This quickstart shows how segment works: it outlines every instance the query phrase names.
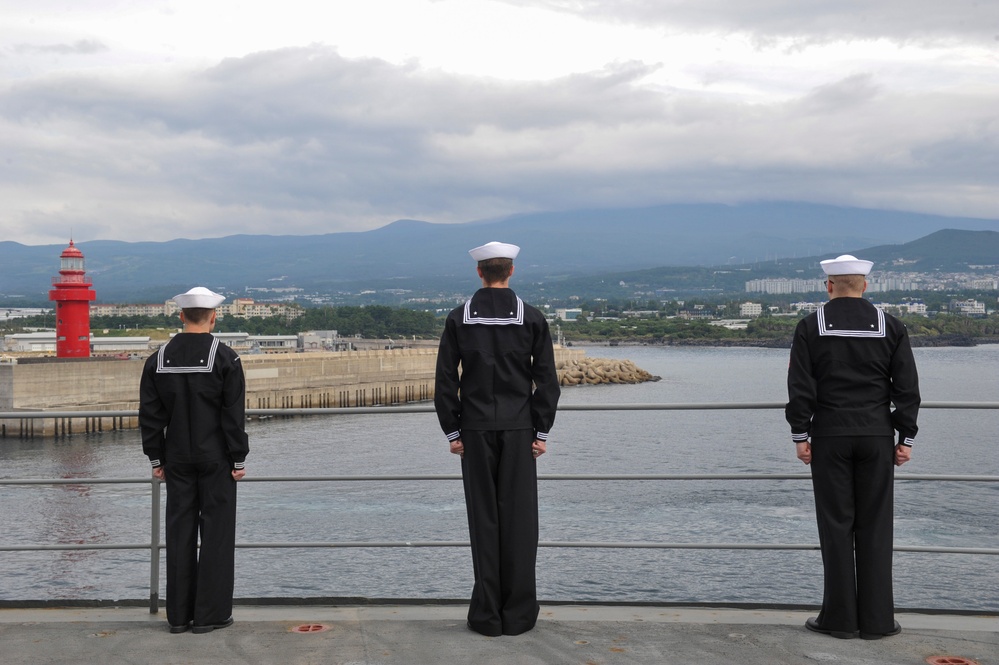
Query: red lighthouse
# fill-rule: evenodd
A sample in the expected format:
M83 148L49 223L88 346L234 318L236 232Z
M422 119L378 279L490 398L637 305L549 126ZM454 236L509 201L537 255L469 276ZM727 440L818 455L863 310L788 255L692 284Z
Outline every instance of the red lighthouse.
M95 300L95 291L90 288L93 283L87 280L84 267L84 256L71 240L69 245L61 254L59 277L53 279L54 289L49 291L49 300L56 302L56 315L57 357L64 358L90 357L90 301Z

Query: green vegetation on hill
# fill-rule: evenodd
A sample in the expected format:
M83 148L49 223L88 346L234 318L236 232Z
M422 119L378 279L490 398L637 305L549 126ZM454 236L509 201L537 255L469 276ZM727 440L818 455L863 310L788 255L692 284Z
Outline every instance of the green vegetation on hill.
M795 327L800 319L796 317L763 317L750 320L745 329L730 329L713 325L701 320L687 320L679 318L649 319L627 319L600 321L579 321L560 325L561 331L568 342L606 342L656 344L703 344L789 346ZM908 328L914 345L965 344L980 340L999 338L999 314L977 319L955 315L939 315L932 318L917 316L905 316L899 317Z
M290 320L279 317L263 318L259 317L239 318L230 316L218 319L216 328L217 332L245 332L256 335L287 335L309 330L336 330L342 336L359 335L366 338L413 337L429 338L439 336L443 324L430 312L384 306L361 307L343 306L339 307L323 307L306 309L303 316ZM116 336L158 336L150 330L175 331L182 326L177 316L111 316L107 317L91 317L91 329L99 335ZM52 328L54 323L52 314L16 319L0 324L0 331L8 333L21 332L31 328Z
M589 320L582 318L572 322L557 322L557 329L567 342L595 343L702 344L788 346L799 317L767 316L751 319L745 329L731 329L711 324L706 320L675 317L675 303L670 307L659 307L659 317L614 317L621 313L607 302L591 308L584 306L584 313L602 315L607 319ZM336 330L342 337L435 339L441 334L444 319L430 312L384 306L353 307L352 306L308 308L303 316L289 321L282 318L246 318L226 317L219 320L216 330L220 332L245 332L256 335L290 335L309 330ZM999 313L980 319L956 315L938 314L931 317L913 316L900 317L908 327L915 344L957 344L999 339ZM96 334L110 336L146 336L162 340L181 326L177 317L133 317L93 317L91 327ZM53 323L51 315L11 320L0 326L0 333L9 334L39 327L51 328ZM737 305L730 304L713 310L719 316L738 318ZM627 305L644 305L654 309L657 303L632 303Z
M439 336L443 326L432 312L378 305L380 306L352 307L348 306L312 308L306 310L303 316L289 323L296 331L309 330L337 330L341 336L359 335L368 338L399 337L415 337L423 338ZM239 320L228 322L234 324Z

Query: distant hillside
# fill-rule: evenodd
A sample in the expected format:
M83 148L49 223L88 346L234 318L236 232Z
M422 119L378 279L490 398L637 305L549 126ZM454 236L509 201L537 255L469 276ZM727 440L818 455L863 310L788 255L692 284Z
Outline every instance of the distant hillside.
M875 262L874 271L914 272L968 272L971 266L999 266L999 231L981 230L942 229L920 238L900 244L890 244L864 248L859 246L844 251ZM831 254L798 259L786 258L752 265L753 271L768 272L774 275L802 271L819 272L819 260L831 258Z
M405 219L369 232L300 236L233 236L215 239L133 243L103 240L76 243L84 253L100 302L158 302L197 282L236 295L251 286L296 286L311 291L332 292L368 283L392 283L404 289L411 283L475 282L467 249L492 239L522 244L518 277L551 280L669 266L751 266L787 257L806 266L816 260L793 257L824 257L874 246L888 257L906 244L945 228L982 232L999 229L999 221L941 217L906 213L790 203L737 205L676 205L639 209L592 210L518 215L498 220L442 225ZM29 246L0 241L0 302L10 304L12 294L29 301L44 301L65 245ZM977 239L971 243L925 239L927 244L911 247L914 258L943 266L969 256L969 262L993 263L996 259L986 260L988 241Z
M903 271L908 270L922 272L941 271L945 272L966 271L970 265L982 265L999 266L999 231L972 231L952 229L944 229L913 241L899 245L874 247L864 251L865 257L878 263L882 268Z
M680 297L742 292L746 281L759 278L782 277L808 277L819 278L823 275L819 262L833 254L775 260L738 266L690 267L667 266L640 270L613 272L545 282L545 290L525 290L525 294L556 293L563 295L574 293L592 298L628 299L637 290L662 290ZM907 243L866 248L852 248L841 253L851 253L874 262L874 275L884 271L901 272L970 272L972 266L998 266L984 272L995 274L999 269L999 231L969 231L945 229Z

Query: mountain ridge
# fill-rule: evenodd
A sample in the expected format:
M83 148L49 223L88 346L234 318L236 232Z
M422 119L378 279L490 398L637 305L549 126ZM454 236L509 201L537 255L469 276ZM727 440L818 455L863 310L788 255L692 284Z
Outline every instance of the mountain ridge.
M757 265L767 260L835 255L872 248L897 247L944 229L981 232L999 229L999 221L948 217L798 203L769 203L734 206L690 204L631 209L611 209L524 213L494 220L447 224L404 218L370 231L320 234L307 236L241 234L220 238L171 240L166 242L102 240L75 243L86 256L87 270L97 289L99 302L145 302L162 300L196 282L235 293L269 284L294 285L310 291L330 291L368 281L475 277L467 249L494 239L522 245L517 277L533 279L612 273L669 266ZM30 246L0 241L0 299L19 294L28 300L45 300L52 278L58 275L58 257L65 245Z

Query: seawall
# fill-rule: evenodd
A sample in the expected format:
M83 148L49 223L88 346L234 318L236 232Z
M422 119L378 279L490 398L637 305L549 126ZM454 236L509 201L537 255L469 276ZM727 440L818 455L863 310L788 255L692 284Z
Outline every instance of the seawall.
M247 384L246 407L251 408L331 408L400 404L425 401L433 398L436 347L358 351L241 355ZM137 411L139 383L144 360L86 359L77 362L66 359L23 359L18 362L0 364L0 412L31 411ZM0 418L0 437L67 436L79 433L138 427L137 418L125 416L91 416L35 419ZM562 367L583 357L584 351L558 348L555 358Z

